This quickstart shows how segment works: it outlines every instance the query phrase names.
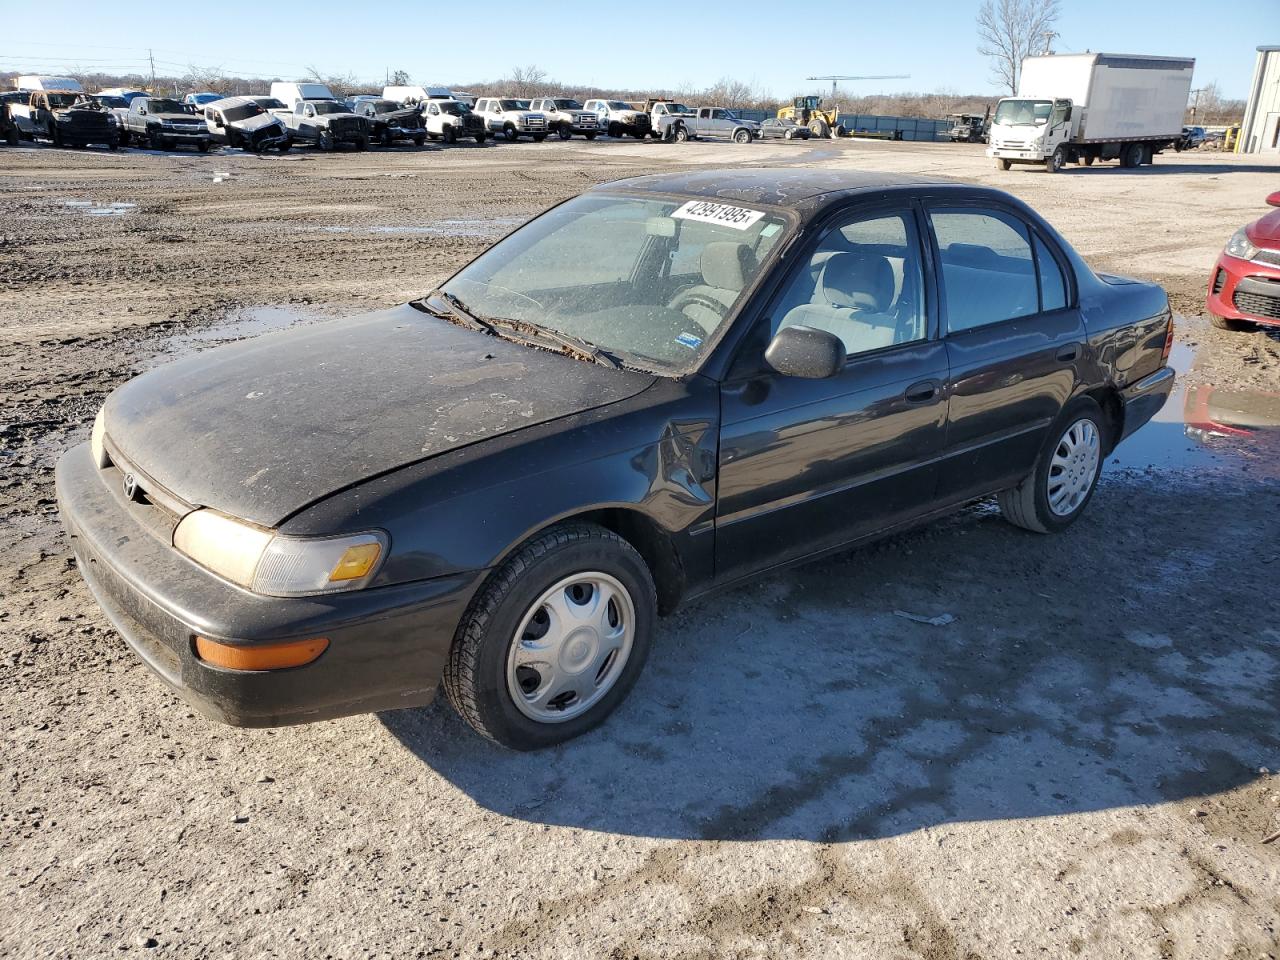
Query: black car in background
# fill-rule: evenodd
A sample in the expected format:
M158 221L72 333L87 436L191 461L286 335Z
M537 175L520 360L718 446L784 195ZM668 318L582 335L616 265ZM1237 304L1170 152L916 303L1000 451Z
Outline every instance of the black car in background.
M57 464L57 500L83 575L120 633L158 674L206 715L237 725L276 725L428 703L440 685L475 730L509 747L528 749L564 741L596 725L628 694L648 655L656 617L707 591L887 534L992 494L1011 523L1040 533L1065 530L1089 504L1106 454L1160 409L1171 389L1172 314L1159 286L1093 272L1047 222L1020 201L995 189L882 175L801 169L730 169L645 177L604 185L557 206L502 240L419 302L220 347L145 373L109 395L90 439Z
M398 140L412 140L417 146L422 146L426 138L426 132L418 106L409 107L394 101L383 99L362 99L348 102L352 112L367 119L369 123L371 140L388 147Z

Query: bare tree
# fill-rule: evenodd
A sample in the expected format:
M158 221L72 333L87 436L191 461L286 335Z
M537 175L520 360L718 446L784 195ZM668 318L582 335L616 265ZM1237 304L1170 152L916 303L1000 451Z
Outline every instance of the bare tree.
M979 41L978 52L991 59L993 74L1000 84L1016 95L1023 58L1047 53L1056 34L1052 29L1060 14L1059 0L984 0L977 17Z
M372 87L368 84L363 84L351 73L326 75L314 66L308 66L306 75L302 80L323 83L338 97L344 97Z
M390 84L400 86L410 85L411 79L409 72L402 69L391 72Z
M535 65L513 67L510 77L503 79L509 90L510 94L520 98L527 98L539 96L548 92L558 85L548 82L546 72Z
M702 97L709 102L733 109L739 109L747 107L757 102L760 98L759 94L747 83L727 77L722 77L717 83L703 93Z

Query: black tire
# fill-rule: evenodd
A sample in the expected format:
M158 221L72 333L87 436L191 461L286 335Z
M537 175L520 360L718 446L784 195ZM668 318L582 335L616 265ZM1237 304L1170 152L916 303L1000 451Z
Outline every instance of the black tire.
M394 142L394 137L389 129L384 129L379 136L380 145L384 147L391 147Z
M292 146L292 142L287 140L279 144L278 150L281 155L288 153Z
M1209 318L1213 327L1226 331L1239 332L1249 331L1253 329L1255 325L1243 320L1228 318L1213 313L1209 313Z
M598 135L598 133L593 131L594 132L588 132L584 134L585 138L589 141L594 141Z
M354 149L358 152L362 152L367 150L369 146L369 138L365 137L361 137L354 142Z
M636 549L611 531L589 523L569 523L548 529L517 550L491 576L472 601L457 630L444 671L443 683L446 695L457 711L477 732L499 744L515 750L530 750L554 745L583 734L604 720L625 698L641 672L649 651L656 617L656 593L651 573ZM550 586L568 575L589 570L607 573L625 587L634 607L636 622L630 657L610 690L589 710L562 723L539 722L526 715L516 705L506 687L507 654L526 612Z
M1060 144L1055 149L1052 155L1046 159L1045 164L1046 172L1053 173L1059 173L1067 163L1067 148Z
M446 127L445 127L442 135L444 144L451 145L457 142L457 133L456 128L451 125Z
M164 146L161 138L158 133L150 133L148 136L148 146L153 150L163 150Z
M750 142L752 138L750 131L743 129L738 129L733 136L733 142L740 144L746 144Z
M503 128L503 135L508 142L516 142L520 136L514 124L507 123Z
M198 141L197 147L198 151L202 153L208 153L210 146L209 141L205 140Z
M124 147L129 145L129 135L128 130L118 130L117 139L119 146Z
M1001 511L1006 520L1018 527L1038 533L1054 533L1065 529L1077 519L1087 506L1096 490L1103 462L1111 445L1110 428L1098 404L1089 397L1080 397L1068 404L1053 426L1031 472L1016 486L999 493L998 500ZM1081 420L1091 420L1100 445L1099 453L1088 490L1078 504L1067 514L1057 514L1050 508L1048 493L1050 465L1055 452L1064 441L1068 432Z
M317 134L316 145L319 150L328 152L334 150L335 144L332 132L327 130L320 130Z
M789 128L784 131L783 138L789 141L795 139L795 133L793 129Z
M673 140L678 143L686 143L689 139L689 134L687 128L682 124L677 126L673 135Z
M62 138L55 121L50 121L46 127L46 133L48 138L55 146L62 147L63 143Z
M475 135L475 142L480 145L482 145L486 142L487 138L487 133L480 133Z
M607 132L610 137L617 138L622 136L624 132L621 124L615 121L608 123Z
M996 168L1002 171L1009 171L1012 165L1012 161L1005 159L996 159Z
M537 143L541 143L545 141L548 135L544 133L542 134L536 134L532 135L533 142Z
M414 136L413 141L416 147L420 147L424 146L425 142L425 135L421 134Z
M565 141L570 140L573 134L571 123L563 122L556 127L556 133L560 140Z
M1142 145L1138 143L1131 143L1124 146L1121 151L1120 156L1121 166L1127 168L1136 168L1141 164L1144 153L1144 149Z
M1085 154L1080 158L1080 162L1086 166L1090 166L1094 163L1095 159L1094 154Z

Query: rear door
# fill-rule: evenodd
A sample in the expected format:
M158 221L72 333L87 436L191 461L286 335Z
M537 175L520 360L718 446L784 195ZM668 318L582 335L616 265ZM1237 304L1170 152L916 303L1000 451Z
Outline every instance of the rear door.
M722 388L722 424L717 512L717 579L726 580L839 545L929 510L935 495L937 464L945 440L947 354L938 337L918 213L911 205L889 205L869 210L863 206L840 217L795 257L793 271L758 320ZM778 328L792 325L817 327L836 334L844 342L848 356L841 373L825 381L787 377L772 370L763 360L763 351Z
M941 296L943 330L950 371L948 420L945 456L939 478L939 500L960 500L1017 482L1030 471L1048 430L1075 389L1087 337L1062 252L1013 209L985 201L927 204Z

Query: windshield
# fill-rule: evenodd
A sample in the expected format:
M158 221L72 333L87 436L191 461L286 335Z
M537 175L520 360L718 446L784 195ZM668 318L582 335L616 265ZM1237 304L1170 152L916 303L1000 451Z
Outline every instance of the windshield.
M345 104L332 101L316 101L312 103L317 115L346 113L350 112Z
M455 116L462 116L471 112L469 107L459 102L444 102L440 106L441 111L447 114Z
M608 108L612 110L629 110L633 109L630 104L620 101L607 101Z
M379 113L387 113L399 111L405 109L401 104L394 101L386 100L380 100L378 101L364 101L372 103L374 112Z
M217 101L222 98L220 94L211 93L192 94L192 101L201 105Z
M285 104L281 101L277 99L269 97L256 98L255 102L264 109L285 109Z
M667 105L667 112L675 114L692 114L693 112L689 107L681 103L672 103Z
M96 99L100 105L106 108L127 108L128 102L125 98L118 96L98 96Z
M223 111L224 117L226 122L236 122L245 120L262 113L264 111L255 102L231 107Z
M552 101L558 109L582 109L583 105L578 101L574 99L556 99Z
M77 101L81 99L81 95L73 93L52 93L48 95L48 101L51 108L64 108L73 106Z
M525 110L529 109L529 101L523 100L504 99L499 101L501 110L505 111L518 110Z
M149 112L154 113L186 113L185 107L177 101L172 99L150 99L145 104Z
M788 232L784 218L758 210L701 200L641 198L590 193L560 205L497 244L442 287L479 318L503 318L527 323L590 342L634 366L673 376L693 370Z
M1053 108L1052 100L1004 100L998 106L992 122L998 125L1039 125L1047 123Z

